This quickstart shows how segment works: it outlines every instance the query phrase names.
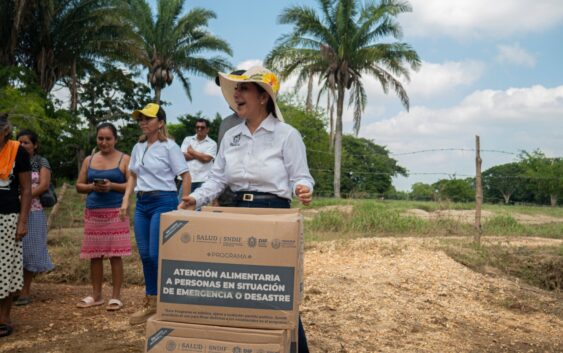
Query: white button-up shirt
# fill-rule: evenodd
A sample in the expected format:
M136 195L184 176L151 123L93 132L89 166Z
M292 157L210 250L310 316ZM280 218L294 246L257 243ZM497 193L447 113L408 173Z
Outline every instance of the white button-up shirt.
M176 175L180 175L188 171L188 166L182 153L179 146L172 140L168 139L166 142L156 141L149 147L146 141L135 145L131 154L130 162L128 168L137 176L137 182L134 191L177 191L175 180Z
M188 147L191 146L195 151L200 152L215 158L217 151L217 143L207 136L202 140L198 140L197 135L189 136L184 139L180 149L184 153L188 152ZM188 162L188 164L192 182L203 182L207 180L208 174L213 166L213 161L209 161L208 163L204 163L194 158Z
M298 184L306 186L313 190L314 181L310 174L307 163L305 146L301 136L297 130L291 126L278 120L270 114L261 124L252 135L246 124L240 124L227 131L220 145L219 151L207 181L190 196L195 197L197 207L207 204L214 199L228 186L234 191L253 191L270 193L286 199L291 199Z

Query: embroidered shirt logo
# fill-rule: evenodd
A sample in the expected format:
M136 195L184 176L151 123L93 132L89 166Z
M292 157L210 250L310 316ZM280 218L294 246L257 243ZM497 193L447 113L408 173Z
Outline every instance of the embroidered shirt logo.
M233 139L231 143L230 142L230 146L240 146L240 141L242 133L238 133L240 134L233 136Z

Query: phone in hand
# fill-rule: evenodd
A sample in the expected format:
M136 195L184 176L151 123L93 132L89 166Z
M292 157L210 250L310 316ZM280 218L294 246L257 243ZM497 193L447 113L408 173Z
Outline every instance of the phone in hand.
M100 178L94 178L94 183L99 184L104 184L106 181L106 179Z

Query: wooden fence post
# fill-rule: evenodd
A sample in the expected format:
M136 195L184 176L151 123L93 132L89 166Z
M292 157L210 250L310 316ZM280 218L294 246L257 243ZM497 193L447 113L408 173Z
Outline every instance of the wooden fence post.
M476 202L475 213L475 232L474 241L476 244L480 244L480 238L482 233L481 220L481 212L483 197L482 187L481 168L482 161L480 155L480 137L476 134L476 168L475 187L476 193L475 198Z

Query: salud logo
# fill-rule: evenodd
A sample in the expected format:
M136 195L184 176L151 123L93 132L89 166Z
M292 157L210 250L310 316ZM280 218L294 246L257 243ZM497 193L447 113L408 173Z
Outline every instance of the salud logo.
M258 240L254 237L250 237L248 240L248 246L252 248L256 247L257 241Z
M191 240L191 235L189 233L186 233L182 234L182 235L180 239L182 243L189 243Z
M176 349L177 345L175 342L175 341L170 340L166 345L166 350L169 351L174 351Z

